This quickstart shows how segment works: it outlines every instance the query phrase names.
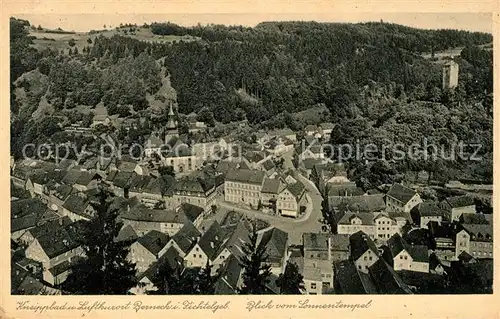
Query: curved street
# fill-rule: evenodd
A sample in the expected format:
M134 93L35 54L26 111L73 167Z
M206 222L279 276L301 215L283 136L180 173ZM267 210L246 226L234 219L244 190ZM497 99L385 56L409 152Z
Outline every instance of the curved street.
M292 218L266 214L262 212L246 208L222 201L222 197L217 201L218 209L217 214L211 218L214 218L220 222L228 211L236 211L244 213L248 217L261 219L270 223L270 225L278 228L288 233L289 237L289 245L298 245L302 243L302 233L311 232L320 233L323 225L320 221L322 218L322 197L313 182L305 178L305 177L297 173L297 178L303 183L306 188L306 196L308 196L309 204L304 215L296 219Z

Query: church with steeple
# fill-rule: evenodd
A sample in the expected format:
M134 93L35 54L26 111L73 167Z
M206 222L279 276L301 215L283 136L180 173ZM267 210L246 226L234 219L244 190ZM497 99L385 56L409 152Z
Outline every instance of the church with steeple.
M168 120L165 132L165 142L167 145L170 139L171 141L172 137L177 137L179 136L178 125L178 121L176 120L176 116L173 110L173 104L171 101L169 107Z

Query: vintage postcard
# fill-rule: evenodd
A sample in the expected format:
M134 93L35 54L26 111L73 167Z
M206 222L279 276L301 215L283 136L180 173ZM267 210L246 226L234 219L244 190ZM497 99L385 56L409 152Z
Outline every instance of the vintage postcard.
M97 2L3 2L2 107L2 135L4 139L2 217L2 318L55 318L131 316L150 317L249 317L310 318L323 316L385 318L495 318L500 316L495 283L495 253L494 148L495 89L494 70L498 8L488 1L453 4L436 2L414 3L261 2Z

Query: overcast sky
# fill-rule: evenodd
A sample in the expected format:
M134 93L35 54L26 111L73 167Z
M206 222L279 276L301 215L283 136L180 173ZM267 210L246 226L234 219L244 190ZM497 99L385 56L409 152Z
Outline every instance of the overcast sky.
M73 14L60 15L44 14L31 15L21 14L16 17L28 20L34 25L40 25L46 28L60 28L70 31L85 31L102 29L104 25L114 27L122 23L138 24L169 21L180 25L189 26L199 23L204 24L213 23L220 24L253 26L263 21L281 21L300 20L324 22L355 22L380 21L389 22L426 29L457 29L492 33L492 13L371 13L352 13L346 14L341 12L336 14L329 13L325 14L318 13L298 14L146 14L81 14L77 15Z

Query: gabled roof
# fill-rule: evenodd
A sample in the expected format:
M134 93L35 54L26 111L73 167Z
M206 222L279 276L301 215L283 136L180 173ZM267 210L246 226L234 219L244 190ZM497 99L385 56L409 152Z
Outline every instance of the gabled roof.
M333 184L329 183L327 187L328 191L328 196L342 196L340 197L348 196L356 196L363 195L365 192L359 187L357 187L355 183L347 183Z
M210 190L215 187L215 179L210 176L206 174L200 175L202 174L196 174L198 175L185 176L176 181L175 187L175 191L184 192L196 193L200 193L204 194Z
M397 233L387 240L387 245L393 258L397 256L403 250L407 251L414 261L419 262L429 262L429 257L428 250L427 246L421 245L410 245Z
M216 254L219 250L220 246L224 243L226 233L222 228L218 222L214 222L208 230L204 233L200 239L198 244L205 253L209 259L213 260L216 256Z
M238 170L229 170L227 174L226 175L226 181L245 183L252 184L260 185L264 182L265 173L257 170L240 169Z
M67 198L63 204L63 208L64 208L73 213L86 217L93 217L85 213L85 211L89 205L90 203L90 199L88 195L86 193L82 192L77 192L79 193L74 193L72 194L68 197Z
M434 202L429 201L425 201L421 203L420 203L411 210L415 212L418 214L422 217L440 216L444 218L448 217L448 212L447 212Z
M135 174L131 177L130 182L130 191L138 193L142 193L147 186L151 181L153 177L145 175L137 175Z
M298 202L302 197L302 196L305 192L305 187L303 183L297 180L297 182L292 184L288 184L286 188L287 189L288 189L290 193L294 196Z
M162 146L164 144L162 140L158 137L154 135L151 135L147 140L145 144L145 148L158 148Z
M328 237L330 237L330 249L337 251L349 251L349 247L350 243L349 239L349 235L343 234L332 234Z
M150 209L142 205L137 206L132 208L131 207L129 211L125 211L120 214L122 219L130 220L147 222L172 223L178 223L185 224L188 220L184 212L180 211L172 210L154 209Z
M250 225L244 222L238 222L235 227L224 227L226 231L226 235L225 235L228 239L220 247L215 256L218 256L224 249L224 248L228 249L231 253L233 255L239 259L244 255L243 249L243 245L249 241L250 231Z
M137 174L135 172L119 171L114 176L112 182L115 187L124 188L129 186L130 184L131 178Z
M136 241L144 247L154 255L157 256L160 251L165 247L169 240L169 236L161 232L154 230L151 230Z
M203 208L189 203L182 203L179 208L186 216L189 221L194 222L199 216L203 214L204 210Z
M221 269L219 278L215 284L215 294L221 294L225 295L232 294L237 294L241 282L241 278L243 271L243 269L239 263L238 259L235 256L231 255L226 260Z
M371 212L384 211L386 206L383 198L383 194L377 194L375 195L366 195L354 196L346 197L342 198L340 204L352 211L357 212Z
M263 168L267 171L269 171L276 168L276 167L272 160L267 160L262 163Z
M358 271L353 261L347 260L343 261L337 262L334 265L334 269L335 273L334 277L340 288L343 294L350 294L354 295L359 294L376 294L377 292L376 288L371 281L370 277Z
M330 237L326 234L318 233L303 233L302 236L302 240L304 249L323 250L327 250L328 248L328 237Z
M474 214L462 214L459 219L462 224L491 224L492 214L484 214L476 213Z
M324 162L323 161L322 159L312 158L307 158L300 161L300 162L303 167L308 170L313 168L316 164L320 164Z
M197 241L201 234L194 225L190 223L186 223L172 238L172 239L183 252L187 253Z
M225 160L221 161L217 164L216 171L225 174L227 174L228 171L232 169L232 170L236 170L238 167L238 163L229 161L223 161Z
M264 181L261 191L262 193L275 194L279 194L284 189L284 185L281 183L280 179L274 179L266 178Z
M463 224L462 227L470 236L471 234L471 240L476 241L493 241L493 225L489 224Z
M11 202L11 233L19 230L26 229L36 226L38 222L43 215L47 209L47 207L41 200L36 198L19 200Z
M36 234L36 236L31 232L40 245L41 247L49 258L53 258L80 246L73 233L68 227L51 227L46 233L40 234Z
M71 186L62 184L57 184L52 186L50 191L51 195L52 195L62 201L66 200L71 193L78 191Z
M266 248L266 252L269 257L269 261L273 261L280 262L285 255L287 246L288 238L288 233L285 232L277 228L273 227L272 229L265 231L262 235L259 245L264 245Z
M138 237L132 226L128 225L127 225L123 227L122 227L117 236L115 239L115 241L119 242L126 241L135 241Z
M362 231L358 231L350 236L349 240L351 248L351 260L355 261L363 255L366 251L371 250L374 254L378 255L378 251L376 246L372 239Z
M97 174L86 171L82 171L77 169L70 169L64 177L62 181L64 183L68 185L76 185L74 184L82 185L86 186L87 185L94 179L98 177L98 175Z
M343 225L351 225L351 221L356 218L360 219L362 223L362 225L374 225L374 215L371 213L362 213L346 212L343 216L339 221L338 224Z
M395 199L404 204L408 203L413 196L418 193L416 191L401 184L397 183L396 183L391 186L391 187L388 192L387 195Z
M475 205L474 200L474 199L468 196L464 195L465 196L447 197L445 201L447 204L453 208L458 208L462 207Z
M476 259L465 251L462 251L457 258L458 258L458 260L464 263L468 263L475 260Z
M373 265L369 267L369 271L370 277L377 288L377 292L380 294L412 294L410 288L406 285L395 271L385 262L383 258L379 258Z

